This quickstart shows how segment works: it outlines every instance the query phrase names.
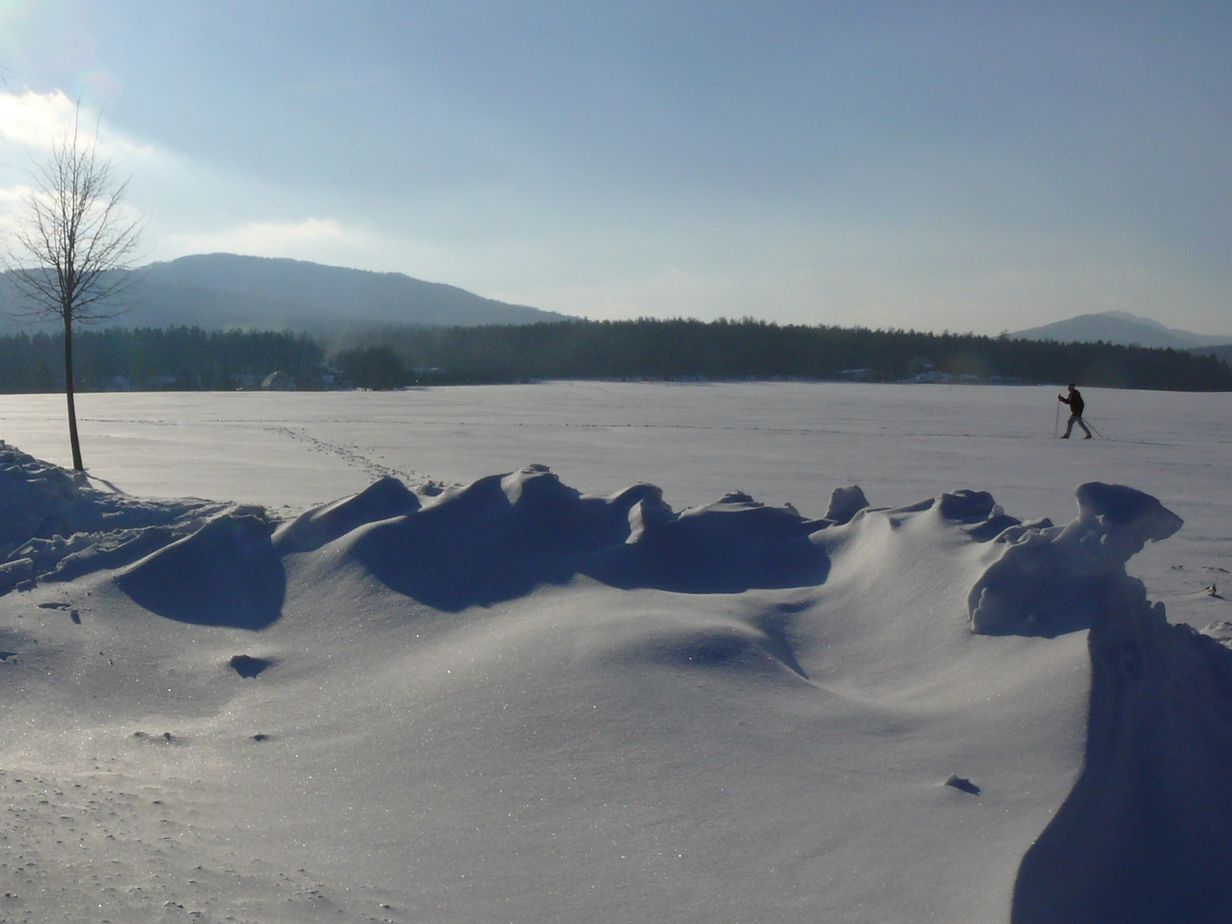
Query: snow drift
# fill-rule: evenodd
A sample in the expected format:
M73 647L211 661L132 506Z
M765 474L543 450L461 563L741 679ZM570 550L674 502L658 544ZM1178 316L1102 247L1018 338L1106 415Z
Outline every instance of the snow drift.
M1092 674L1085 762L1081 775L1058 814L1024 858L1015 889L1013 917L1015 924L1110 921L1144 924L1155 922L1224 922L1232 920L1232 899L1224 881L1232 862L1232 793L1226 776L1232 763L1232 652L1217 639L1186 626L1169 626L1162 604L1149 605L1133 587L1125 583L1105 597L1089 634Z
M1232 754L1232 655L1216 637L1173 626L1124 566L1145 542L1165 539L1182 525L1159 501L1127 487L1089 483L1077 489L1078 515L1065 527L1009 517L986 491L960 490L903 507L871 507L858 486L837 489L824 518L730 494L711 504L675 512L652 484L585 496L539 465L450 488L380 479L364 491L279 522L262 509L189 500L152 503L95 487L8 448L1 454L0 693L12 707L0 723L0 759L34 764L64 792L85 791L84 816L128 798L110 779L156 777L184 813L156 803L177 841L166 848L134 820L126 835L67 856L60 892L16 908L52 915L96 853L130 863L126 887L106 893L111 919L141 919L185 900L169 882L209 883L207 912L266 920L410 920L813 920L1218 921L1232 916L1217 888L1232 811L1222 772ZM0 785L22 814L25 857L57 849L36 831L71 815L24 788L25 773ZM65 724L91 742L85 758L63 745Z
M1152 497L1129 487L1090 483L1077 488L1078 517L1062 528L1044 524L1033 527L1005 529L996 539L1009 545L1003 556L993 563L972 589L968 601L973 631L991 634L1026 634L1053 635L1089 627L1095 618L1129 598L1146 596L1144 587L1125 573L1125 563L1149 541L1164 541L1181 527L1182 521Z
M273 528L261 510L236 509L209 520L194 533L176 541L120 571L115 581L135 602L160 615L187 622L259 630L279 619L285 594L285 574L270 540Z
M76 475L34 458L0 441L0 584L0 594L37 580L65 580L100 569L120 567L197 530L205 519L221 511L226 505L192 499L155 502L128 497L117 492L93 489L84 475Z
M393 517L387 509L376 514L378 521L359 530L348 540L347 554L393 589L437 609L453 612L521 597L543 584L564 584L579 574L622 588L648 587L694 593L738 593L753 587L805 586L825 581L825 556L807 538L818 526L793 511L766 507L744 495L732 494L709 506L676 513L664 503L658 487L639 484L608 497L587 497L561 483L545 466L531 466L510 475L485 477L466 487L444 492L415 510ZM277 540L280 547L291 541L293 526Z

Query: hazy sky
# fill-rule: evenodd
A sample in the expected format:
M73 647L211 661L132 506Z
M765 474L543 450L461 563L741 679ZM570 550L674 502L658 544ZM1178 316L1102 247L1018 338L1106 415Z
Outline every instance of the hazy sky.
M128 201L149 218L144 243L150 261L215 251L289 257L412 275L510 301L596 318L748 315L777 321L999 333L1094 311L1121 309L1201 332L1232 334L1232 2L696 2L248 0L0 0L0 224L79 97L108 154L131 180Z

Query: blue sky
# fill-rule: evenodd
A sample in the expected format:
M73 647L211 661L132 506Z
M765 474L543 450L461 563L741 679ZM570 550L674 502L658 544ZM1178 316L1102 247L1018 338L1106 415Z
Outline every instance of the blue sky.
M1232 334L1232 6L1228 2L1076 3L383 2L311 0L0 0L0 225L9 220L31 169L81 100L104 150L130 182L127 201L148 218L143 248L150 261L216 251L292 257L444 281L488 296L596 318L749 315L776 321L999 333L1092 311L1125 310L1201 332Z

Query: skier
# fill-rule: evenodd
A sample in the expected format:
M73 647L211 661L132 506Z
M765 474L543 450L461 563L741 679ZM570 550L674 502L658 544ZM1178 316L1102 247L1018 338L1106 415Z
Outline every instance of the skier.
M1083 398L1072 382L1068 386L1068 397L1058 394L1058 401L1067 404L1070 410L1070 414L1065 431L1061 438L1065 439L1069 437L1075 421L1085 433L1084 439L1090 439L1092 435L1082 418L1085 405Z

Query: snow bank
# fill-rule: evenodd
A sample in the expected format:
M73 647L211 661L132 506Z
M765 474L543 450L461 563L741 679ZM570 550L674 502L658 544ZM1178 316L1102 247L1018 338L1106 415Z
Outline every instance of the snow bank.
M983 634L1054 635L1087 627L1127 583L1144 596L1142 585L1125 575L1125 562L1147 542L1168 538L1182 522L1151 496L1127 487L1090 483L1077 489L1078 516L1064 527L1022 522L1005 514L987 491L959 491L891 510L872 510L858 485L835 490L825 519L808 519L791 507L771 508L737 492L710 505L674 512L654 485L638 484L609 496L584 496L539 464L446 490L429 484L415 491L393 478L382 478L358 494L307 511L276 529L263 510L186 500L152 503L96 490L86 480L7 447L0 451L0 499L7 514L0 523L0 594L39 580L65 580L98 570L119 571L117 581L132 597L162 615L191 622L262 627L277 619L285 582L279 559L343 541L349 557L389 587L430 606L453 612L523 596L541 584L563 584L582 574L617 588L652 588L694 593L737 593L753 588L813 587L825 583L830 565L820 531L876 514L894 525L924 511L958 527L973 541L1005 546L967 595L971 630Z
M224 509L225 505L193 499L152 502L94 489L85 475L70 473L0 442L0 594L43 580L68 580L95 570L121 567L196 530L205 519Z
M412 513L420 507L419 499L400 481L391 477L380 478L362 492L305 512L278 529L273 538L274 546L280 554L311 551L348 533L367 523Z
M1051 924L1056 921L1215 924L1232 921L1232 895L1226 887L1227 870L1232 867L1232 792L1226 775L1232 763L1232 652L1217 640L1186 625L1168 625L1162 603L1150 604L1126 581L1109 592L1089 634L1092 676L1084 770L1055 818L1023 860L1015 890L1013 920L1017 924ZM1158 521L1153 505L1141 504L1142 510Z
M1232 860L1232 793L1227 784L1227 767L1232 764L1232 656L1223 626L1215 625L1202 635L1187 625L1169 626L1163 603L1149 603L1143 583L1125 574L1125 563L1149 541L1165 540L1181 527L1182 520L1149 495L1125 486L1087 483L1077 489L1078 516L1065 527L1012 527L997 538L1009 546L974 585L968 599L972 629L978 633L1052 636L1087 628L1092 674L1084 765L1074 788L1050 825L1026 854L1016 883L1012 919L1017 924L1052 924L1059 921L1153 924L1162 921L1215 924L1232 920L1232 899L1223 883Z
M274 527L261 509L239 508L207 522L197 530L120 571L115 581L135 602L162 616L190 623L257 630L266 628L280 617L286 586L285 572L270 540Z
M663 501L659 488L642 483L609 496L586 496L562 483L544 466L530 466L509 475L484 477L467 486L424 499L422 507L397 516L395 508L373 506L366 515L372 522L348 537L348 555L391 588L438 609L454 612L523 596L542 584L562 584L581 574L621 588L650 587L696 593L738 592L755 587L804 586L825 580L825 557L807 537L822 524L807 520L791 508L769 508L742 494L732 494L711 505L676 513ZM291 530L277 537L280 548L290 542ZM321 518L331 512L324 509L307 516Z
M664 502L659 488L642 483L606 497L585 495L561 483L546 467L537 465L445 490L430 484L413 491L396 479L382 478L362 492L307 511L276 528L263 510L197 501L146 502L96 490L79 477L8 448L0 456L0 499L4 506L0 593L41 580L63 580L102 570L118 571L117 583L136 600L161 615L189 622L262 628L277 618L284 580L278 560L285 555L308 553L342 539L351 557L390 587L447 612L516 598L543 584L563 583L582 573L619 588L654 587L691 592L737 592L753 587L803 586L825 580L825 557L807 536L832 520L810 521L791 508L769 508L742 494L732 494L711 505L675 512ZM843 491L838 518L847 519L866 503L858 487Z
M973 632L988 634L1056 635L1089 627L1095 619L1127 595L1145 600L1145 587L1125 573L1125 563L1149 541L1163 541L1182 526L1182 520L1149 495L1126 486L1089 483L1077 488L1078 516L1065 527L1009 527L996 538L1007 545L1005 553L989 567L969 593L968 608Z

